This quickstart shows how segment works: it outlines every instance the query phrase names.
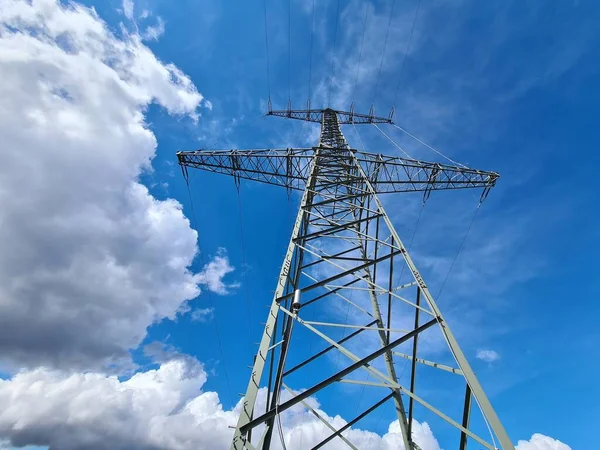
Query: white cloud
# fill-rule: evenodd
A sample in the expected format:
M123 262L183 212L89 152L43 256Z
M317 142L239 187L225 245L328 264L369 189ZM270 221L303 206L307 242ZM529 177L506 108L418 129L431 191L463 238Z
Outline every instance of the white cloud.
M198 309L194 310L190 313L190 317L192 321L201 322L205 322L209 320L213 317L214 309L215 308L205 308L201 309Z
M227 284L223 282L223 278L234 270L234 267L230 265L225 249L220 248L216 256L209 263L204 266L203 271L199 274L198 279L199 283L207 285L210 290L223 295L229 293L230 289L233 289L239 287L239 283L233 283Z
M0 136L2 160L0 167L0 243L0 352L6 364L96 367L106 361L121 363L129 361L128 349L136 347L144 337L148 326L165 317L173 318L185 302L199 294L198 282L220 293L228 290L221 278L233 270L222 253L198 275L188 270L196 252L196 235L176 200L157 201L137 179L142 172L150 170L157 143L142 114L149 103L156 103L171 113L194 118L202 98L189 78L173 65L160 62L135 33L116 37L93 10L76 4L65 5L54 0L7 1L0 2Z
M538 433L532 435L531 439L527 441L519 440L516 446L516 450L571 450L571 447L558 440L552 438Z
M49 446L53 450L97 449L208 450L228 448L233 431L230 427L235 425L242 401L232 410L223 410L217 393L201 390L207 378L202 365L188 357L165 362L157 369L139 373L125 381L98 373L70 373L42 368L18 373L10 380L0 381L0 403L4 406L0 413L0 434L15 447L32 444ZM281 415L287 448L291 450L309 448L325 436L328 429L299 404ZM382 450L402 449L397 422L393 422L383 437L367 431L351 429L344 434L361 449ZM423 450L439 450L439 446L428 425L414 422L415 438ZM340 416L330 417L320 411L336 428L346 423ZM327 448L335 450L347 448L346 444L335 439ZM281 449L278 436L274 436L273 448ZM318 408L320 404L314 399L307 399L313 408ZM265 389L260 392L260 404L264 407Z
M476 357L477 358L483 361L490 363L494 362L500 359L500 356L496 351L492 350L478 350Z
M158 38L164 34L165 28L163 19L159 16L155 25L149 26L146 28L143 34L144 39L149 40L158 40Z
M202 393L201 389L206 380L206 374L201 366L182 359L163 363L159 369L136 374L131 379L121 382L117 378L95 373L67 373L42 369L19 373L10 381L0 381L0 399L4 407L0 414L0 434L10 439L12 444L17 446L29 444L47 445L54 450L81 449L160 449L214 448L211 443L225 443L232 433L227 427L235 422L235 413L223 411L215 392Z
M133 15L134 5L133 0L123 0L122 5L123 12L126 17L131 20L133 19Z
M52 450L100 449L135 450L215 450L228 448L243 399L231 410L224 410L217 393L203 390L208 377L202 365L194 359L171 352L171 360L166 360L156 369L138 373L126 381L99 373L71 373L41 368L18 373L10 380L0 380L0 448L31 445L47 446ZM290 450L310 448L330 433L329 429L299 404L283 412L281 419L286 447ZM351 428L343 434L359 448L366 450L403 450L398 423L393 421L383 436L364 430ZM529 441L519 441L515 450L572 450L569 446L544 435L534 434ZM414 439L423 450L440 450L440 446L427 423L413 422ZM314 397L306 400L337 429L347 423L339 416L327 416ZM328 445L329 450L345 450L347 445L337 438ZM257 409L264 410L266 388L259 391ZM275 450L282 449L277 432L272 443ZM289 399L289 393L283 392L281 400Z

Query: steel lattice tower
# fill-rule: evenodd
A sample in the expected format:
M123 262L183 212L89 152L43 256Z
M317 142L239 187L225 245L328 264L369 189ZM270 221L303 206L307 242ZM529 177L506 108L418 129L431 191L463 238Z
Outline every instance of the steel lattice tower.
M269 111L270 115L321 123L319 144L313 148L276 150L231 150L178 152L178 158L186 180L189 167L231 175L239 186L240 179L248 179L304 191L252 370L232 444L231 450L269 449L277 429L279 416L298 403L313 413L332 432L311 448L321 448L334 439L344 441L349 448L358 448L342 433L381 405L391 403L398 419L405 449L419 449L412 439L412 422L417 408L430 411L457 429L457 448L465 450L470 439L491 450L496 446L470 429L472 398L476 401L495 438L503 450L515 449L429 290L380 202L377 194L399 192L422 191L426 199L433 190L483 188L483 199L499 177L497 173L358 151L349 147L340 128L341 124L392 123L392 119L333 110L289 110ZM338 430L306 401L340 383L356 384L379 393L381 400L367 408ZM438 373L461 380L465 395L459 394L454 414L442 412L435 404L436 398L428 399L419 394L417 373L424 373L420 378L430 380ZM453 364L441 364L422 357L423 337L434 328L442 336ZM257 399L261 385L267 391L266 404L259 409ZM401 362L408 368L406 380L398 376L395 366ZM331 312L333 305L343 305L346 321ZM322 359L333 354L337 364L322 364ZM311 341L322 342L319 351L313 351ZM291 386L306 389L295 392Z

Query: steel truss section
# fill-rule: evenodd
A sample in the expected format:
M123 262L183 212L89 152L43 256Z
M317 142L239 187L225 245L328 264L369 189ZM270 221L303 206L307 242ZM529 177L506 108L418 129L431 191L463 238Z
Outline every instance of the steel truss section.
M304 188L302 198L254 363L231 446L232 450L270 449L273 439L280 439L280 418L295 408L304 408L327 425L328 432L316 440L304 443L305 448L319 449L336 439L351 448L360 448L347 434L348 429L379 408L390 408L398 422L405 449L419 449L412 439L412 421L426 410L457 431L457 446L464 450L469 439L490 450L494 450L496 439L502 450L515 450L510 440L444 318L379 200L377 193L477 187L489 190L498 174L359 152L349 148L340 129L340 112L319 109L321 116L321 138L314 149L269 150L224 152L179 152L178 157L183 168L193 167L296 189ZM373 399L364 406L355 398L356 413L343 428L336 429L308 402L309 398L340 398L349 396L347 387L353 385ZM448 387L448 395L457 392L457 406L448 411L440 407L438 399L422 387L429 384ZM446 358L439 362L432 361L423 342L428 343L432 332L441 336L447 348ZM472 398L481 410L483 418L489 425L494 437L483 437L481 428L470 428L473 422Z
M266 115L269 115L317 123L323 123L324 116L328 115L328 117L335 115L336 121L340 124L377 124L382 123L392 124L393 122L391 115L387 118L374 116L373 112L366 114L355 113L353 110L349 111L344 111L328 109L317 109L295 110L289 108L285 110L269 110Z
M304 190L308 179L310 167L316 149L316 148L292 149L219 150L210 151L204 150L177 152L178 159L186 178L189 167L233 176L238 183L241 178L284 187L295 190ZM354 154L352 161L358 161L376 193L423 192L428 195L431 191L438 190L473 188L482 188L484 197L495 184L499 176L496 172L484 171L449 165L357 151L349 148L346 152ZM341 169L349 169L353 163L340 161ZM338 137L331 135L325 135L324 139L334 142ZM337 126L335 131L329 131L330 134L339 132L342 138L341 132Z

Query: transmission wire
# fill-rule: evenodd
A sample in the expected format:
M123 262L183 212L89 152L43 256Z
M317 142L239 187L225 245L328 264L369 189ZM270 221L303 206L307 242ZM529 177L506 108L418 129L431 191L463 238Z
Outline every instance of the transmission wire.
M328 101L327 105L330 106L331 100L332 82L334 74L335 60L338 29L339 20L340 6L340 0L337 0L337 6L336 21L334 39L334 43L332 53L332 60L329 80L328 93Z
M348 302L346 313L344 321L344 325L347 325L350 309L351 304L352 303ZM336 371L339 371L339 367L340 357L342 353L338 348L338 350L336 362ZM350 292L348 300L352 301L354 291L353 288ZM345 338L346 330L346 328L344 328L342 334L342 339Z
M291 0L288 0L288 102L291 106Z
M425 202L422 202L421 208L414 226L412 235L407 248L407 252L410 252L418 227L419 226L423 211L424 210ZM399 277L398 278L398 283L402 283L402 276L407 265L405 260L404 263L401 268Z
M373 104L374 105L377 99L378 89L384 58L390 31L393 14L395 4L396 0L393 0L391 8L386 35L382 52L380 64L378 72L374 95Z
M216 311L210 289L208 287L206 291L207 292L213 313L213 318L212 322L214 326L216 338L221 359L223 362L223 369L225 377L231 404L234 404L232 391L227 370L227 365L224 356L221 339L216 321ZM186 185L189 198L192 215L193 224L192 225L198 234L198 244L201 260L203 267L206 267L206 263L204 257L204 253L201 251L200 246L199 230L197 224L195 209L188 180L186 178Z
M248 343L250 347L252 355L251 338L251 322L250 318L251 312L251 306L249 297L248 292L248 288L246 272L248 267L246 259L245 240L244 238L241 199L241 195L239 185L237 188L238 211L239 227L241 244L242 256L242 262L244 267L242 273L244 285L244 293L246 301L247 310L248 332Z
M418 2L414 18L413 23L404 57L402 62L397 89L396 88L396 93L394 98L393 107L395 108L396 103L401 83L407 57L408 53L409 53L412 40L419 11L420 10L421 0L418 0Z
M312 61L314 33L314 24L315 4L315 0L313 0L312 5L312 11L311 28L310 51L309 73L308 90L308 101L310 106L311 94L312 71Z
M270 101L271 96L270 67L269 50L268 31L267 8L267 0L264 0L264 18L265 36L266 58L267 71L268 93L268 97Z
M361 63L364 40L366 30L369 8L368 3L365 8L365 15L363 27L363 31L361 41L358 60L357 63L355 79L354 85L352 93L352 102L354 102L355 93L357 84L360 65Z
M380 412L379 417L374 428L375 432L372 432L375 434L379 436L379 435L376 431L378 427L380 422L382 419L384 414L384 410L380 408ZM400 374L397 378L400 379L405 371L409 361L407 359L404 364L403 368ZM373 437L373 433L367 442L367 446L363 447L368 450L368 445L369 445Z
M409 159L414 159L398 144L387 134L377 126L376 122L371 124L376 128L395 146Z
M383 409L380 409L378 419L374 428L375 431L373 431L367 442L367 445L363 448L368 449L370 444L370 443L373 438L373 435L377 435L379 438L379 436L377 432L377 428L378 428L381 421L383 419L384 411Z
M463 168L467 168L468 167L458 162L453 160L445 155L440 151L436 149L430 145L420 139L403 128L394 123L392 123L392 125L401 131L421 144L425 146L436 153L452 163Z
M440 297L452 270L464 246L466 240L472 227L472 226L481 206L481 202L480 202L474 212L472 216L466 232L464 235L460 245L454 257L447 274L444 280L436 297L439 302Z

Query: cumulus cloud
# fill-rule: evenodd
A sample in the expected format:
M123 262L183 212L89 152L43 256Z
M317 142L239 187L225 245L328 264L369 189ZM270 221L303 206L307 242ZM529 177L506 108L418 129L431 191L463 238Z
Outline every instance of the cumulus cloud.
M212 448L211 442L225 443L230 437L231 432L227 427L235 422L235 413L223 411L216 393L200 391L207 378L201 365L181 359L163 363L158 369L140 373L121 383L118 378L95 373L68 373L43 369L19 373L9 381L0 381L0 402L5 406L0 413L0 434L10 439L12 445L48 445L52 450L82 449L163 449Z
M13 446L36 445L49 446L51 450L99 449L156 450L211 450L228 448L233 431L230 427L235 425L243 401L231 410L224 410L216 393L202 390L207 378L203 366L190 358L178 358L162 363L159 368L138 373L126 381L99 373L70 373L42 368L18 373L10 380L0 381L0 402L3 406L0 416L0 436L5 436ZM287 448L293 450L309 448L330 432L321 422L299 404L282 414L282 425ZM390 425L387 433L382 436L363 430L351 429L344 435L361 449L382 450L402 449L397 421ZM439 446L428 425L414 422L415 438L423 450L439 450ZM338 416L330 417L318 410L335 427L342 427L346 422ZM332 441L328 448L334 450L348 448L340 439ZM264 407L265 389L259 395L259 403ZM313 408L318 408L320 404L314 399L307 399ZM273 438L274 449L282 448L279 439Z
M56 0L8 1L0 2L0 136L2 160L0 167L0 243L0 353L11 366L44 364L59 367L98 367L106 362L121 363L128 361L128 350L140 344L149 325L163 318L173 318L186 301L199 295L198 283L223 294L227 289L221 278L233 270L225 254L220 254L197 275L188 269L196 253L196 236L177 201L155 199L137 179L142 172L150 170L157 144L154 134L145 124L143 112L153 102L171 113L195 119L202 97L189 78L176 67L159 61L134 32L115 35L93 10L74 3L64 4Z
M483 361L490 363L494 362L500 359L500 356L496 351L492 350L487 350L483 349L485 350L479 350L476 355L476 359L477 358Z
M542 434L536 433L527 441L519 440L516 446L516 450L571 450L571 447L558 440L549 437Z
M165 30L163 18L158 17L156 25L151 25L146 28L143 34L144 39L149 40L158 40L158 38L163 35ZM212 109L212 105L208 108ZM208 107L208 101L206 106Z
M199 275L198 279L199 283L207 285L210 290L223 295L229 293L230 289L233 289L239 287L239 283L231 283L227 284L222 280L227 274L231 273L235 268L231 266L227 257L225 249L220 248L216 256L209 263L205 265L204 270Z
M203 308L194 310L190 313L190 317L192 321L201 322L205 322L209 320L213 317L214 309L215 308Z
M122 5L123 13L127 18L131 20L133 19L133 15L134 7L133 0L123 0Z

